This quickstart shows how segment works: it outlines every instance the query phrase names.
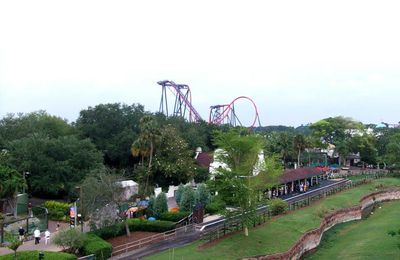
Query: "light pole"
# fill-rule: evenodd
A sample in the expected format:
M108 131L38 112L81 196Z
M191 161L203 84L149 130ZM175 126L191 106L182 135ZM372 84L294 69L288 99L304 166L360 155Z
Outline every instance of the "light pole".
M23 175L24 184L23 187L23 193L25 193L25 185L27 184L26 179L26 175L29 175L31 173L29 172L25 172L24 170Z

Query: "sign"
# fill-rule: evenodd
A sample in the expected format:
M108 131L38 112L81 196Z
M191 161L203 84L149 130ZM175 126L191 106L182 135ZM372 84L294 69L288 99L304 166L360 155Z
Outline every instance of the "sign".
M75 218L76 214L76 208L74 207L70 207L70 218Z

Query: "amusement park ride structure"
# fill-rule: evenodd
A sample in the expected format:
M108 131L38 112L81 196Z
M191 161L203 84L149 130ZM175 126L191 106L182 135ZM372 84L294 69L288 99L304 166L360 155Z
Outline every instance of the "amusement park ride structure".
M159 111L167 116L177 116L185 118L190 122L198 122L203 121L203 119L194 107L192 103L192 95L189 86L184 84L177 84L172 81L164 80L157 83L162 86L162 92ZM251 127L255 127L257 123L261 126L257 107L255 103L251 98L245 96L241 96L236 98L228 104L210 106L210 110L208 123L217 125L226 124L233 126L243 126L235 110L235 103L240 100L244 100L250 102L254 109L254 118L250 126ZM172 93L174 100L173 107L168 102L168 93Z

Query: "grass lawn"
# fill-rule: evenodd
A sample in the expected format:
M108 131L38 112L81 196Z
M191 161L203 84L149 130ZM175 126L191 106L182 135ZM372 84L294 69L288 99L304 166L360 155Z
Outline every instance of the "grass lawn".
M395 259L400 259L400 250L397 246L400 241L399 237L392 237L387 234L390 230L399 231L400 225L398 218L398 214L400 211L400 201L395 201L382 204L382 208L375 211L368 219L360 221L355 221L338 225L327 232L324 236L321 244L315 254L312 255L305 259Z
M170 250L151 256L145 259L171 259L173 253L176 259L237 259L243 257L276 253L288 250L302 234L311 229L318 227L321 221L319 211L332 211L341 208L351 207L358 204L361 197L375 191L378 185L391 186L400 185L400 178L385 178L376 180L370 184L362 185L357 187L323 199L309 207L298 210L271 221L260 227L250 230L249 237L245 237L242 233L226 238L214 246L203 250L197 249L201 242L197 241L187 246Z

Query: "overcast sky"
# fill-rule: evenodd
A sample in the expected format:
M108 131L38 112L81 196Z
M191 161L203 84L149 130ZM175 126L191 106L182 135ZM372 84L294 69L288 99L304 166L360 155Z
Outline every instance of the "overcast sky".
M166 79L190 85L195 108L207 119L209 106L228 103L238 96L244 95L252 98L258 106L262 125L282 124L295 126L338 115L349 116L366 123L397 123L400 119L400 33L400 1L321 1L235 1L231 0L193 1L132 1L18 1L0 0L0 118L7 113L29 112L41 109L75 122L81 109L101 103L142 103L146 109L154 112L158 110L162 88L155 82ZM241 102L235 107L244 124L253 120L249 103Z

